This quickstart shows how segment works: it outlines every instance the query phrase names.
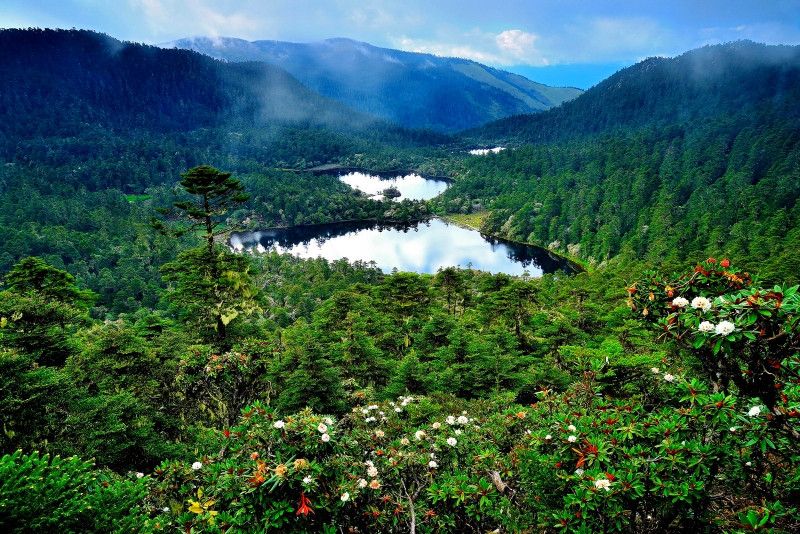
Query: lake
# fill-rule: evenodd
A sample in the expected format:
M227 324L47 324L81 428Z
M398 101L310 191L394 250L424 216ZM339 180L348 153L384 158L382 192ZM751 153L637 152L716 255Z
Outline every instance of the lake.
M339 176L340 181L371 196L382 197L381 193L390 186L395 188L402 194L394 200L429 200L439 195L447 189L449 182L445 180L427 178L417 174L411 174L392 176L382 176L374 174L361 172L350 172Z
M233 250L259 252L274 250L304 258L322 257L331 260L346 258L350 261L374 262L386 274L394 270L433 274L441 268L451 266L468 267L489 272L521 275L526 272L533 277L562 270L574 272L567 261L552 255L544 249L485 236L474 230L467 229L438 219L411 225L383 225L367 222L351 222L234 233L230 236L230 244Z

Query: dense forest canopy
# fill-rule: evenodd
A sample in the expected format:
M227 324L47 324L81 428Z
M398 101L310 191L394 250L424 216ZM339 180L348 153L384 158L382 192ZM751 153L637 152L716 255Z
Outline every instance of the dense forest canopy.
M257 63L227 64L194 53L125 43L87 31L1 30L0 116L0 528L14 532L408 532L643 532L797 531L800 527L800 303L797 250L800 245L797 48L739 43L703 48L672 59L649 59L617 74L569 104L540 114L505 120L456 136L397 127L353 112L316 94L280 69ZM232 252L224 237L233 230L354 220L407 221L429 218L434 212L515 240L543 245L585 264L585 273L514 277L452 267L431 275L380 271L371 264ZM453 176L451 189L429 202L374 200L311 168L325 164ZM471 158L466 150L501 143L509 150Z
M800 267L797 262L800 182L800 106L800 47L764 46L747 41L698 49L672 59L654 58L624 69L571 102L545 113L497 122L471 133L490 143L515 143L520 148L488 157L474 157L461 179L436 202L441 211L469 213L477 205L488 210L482 230L550 247L596 264L623 253L657 263L681 261L703 255L730 254L770 278L796 280Z

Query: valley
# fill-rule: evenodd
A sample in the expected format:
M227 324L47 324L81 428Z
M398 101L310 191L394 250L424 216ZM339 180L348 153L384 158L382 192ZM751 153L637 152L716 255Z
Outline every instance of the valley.
M555 56L544 37L511 28L495 34L468 29L469 44L493 47L485 62L436 54L458 49L414 41L401 50L340 38L295 42L211 36L158 40L158 46L126 41L92 30L0 28L0 479L0 530L16 532L791 532L800 527L800 46L738 40L686 48L671 56L643 57L586 90L546 86L511 72L517 62ZM581 44L604 63L607 49ZM172 4L148 4L152 16Z

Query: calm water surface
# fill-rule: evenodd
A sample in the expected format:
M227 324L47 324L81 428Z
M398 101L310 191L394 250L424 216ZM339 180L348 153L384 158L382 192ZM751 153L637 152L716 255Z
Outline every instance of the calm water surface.
M527 271L533 277L561 270L573 272L567 261L552 256L544 249L509 242L485 236L476 231L460 227L436 218L428 222L405 226L395 225L380 225L365 222L343 223L237 233L231 234L230 243L234 249L261 252L272 250L305 258L321 257L331 260L346 258L350 261L373 262L386 273L395 270L435 274L438 269L449 266L470 267L488 272L521 275Z
M428 200L437 196L446 190L449 185L448 181L427 178L414 174L391 177L385 177L359 172L352 172L339 176L339 180L351 187L370 195L379 196L386 189L391 186L395 187L402 195L395 200Z

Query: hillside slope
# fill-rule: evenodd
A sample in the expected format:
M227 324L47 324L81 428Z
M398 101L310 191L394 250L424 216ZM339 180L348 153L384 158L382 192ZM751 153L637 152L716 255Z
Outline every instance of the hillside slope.
M376 115L407 127L452 131L476 126L492 120L517 114L543 111L581 94L580 89L548 86L531 81L524 77L496 69L468 60L435 56L376 47L369 44L341 38L312 43L294 43L275 41L246 41L241 39L196 37L168 43L161 46L194 50L213 57L233 62L246 61L263 61L285 69L309 87L325 96L338 100L360 111Z
M466 213L483 206L492 212L484 218L483 231L535 243L597 263L621 254L655 263L676 264L703 255L727 255L771 278L797 280L800 264L796 253L800 240L800 47L773 47L744 42L694 50L674 59L651 59L616 74L572 102L545 113L501 121L470 133L483 142L517 144L517 148L492 156L475 158L460 178L438 201L441 211Z
M563 106L544 113L506 118L472 131L469 135L491 140L507 140L519 142L549 142L645 126L683 123L723 114L733 114L763 105L778 105L787 101L796 101L800 92L800 46L769 46L748 41L740 41L723 45L709 46L687 52L675 58L650 58L618 72Z
M262 63L229 64L189 51L164 49L119 41L105 35L88 31L64 30L1 30L0 41L3 53L0 57L0 132L16 137L75 133L90 125L128 129L142 128L161 132L219 126L223 124L250 125L306 122L318 125L354 125L368 123L371 119L309 90L282 69Z

